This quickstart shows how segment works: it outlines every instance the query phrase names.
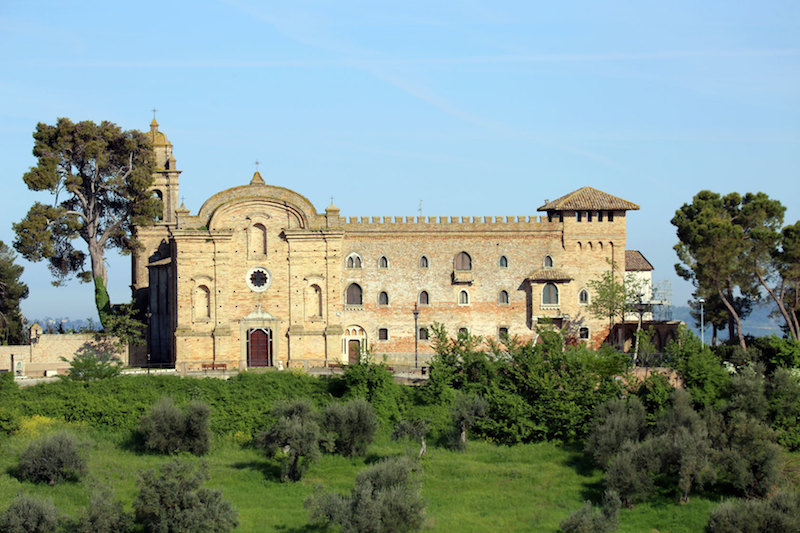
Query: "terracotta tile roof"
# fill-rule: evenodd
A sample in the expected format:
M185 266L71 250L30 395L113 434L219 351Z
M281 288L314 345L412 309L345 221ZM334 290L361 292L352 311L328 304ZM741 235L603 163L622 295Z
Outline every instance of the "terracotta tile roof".
M644 256L637 250L625 250L625 271L651 271L655 269Z
M533 281L546 282L571 281L573 278L564 272L553 268L542 268L544 269L537 270L528 275L526 279Z
M591 210L639 210L641 206L588 186L586 186L550 202L538 208L538 211Z

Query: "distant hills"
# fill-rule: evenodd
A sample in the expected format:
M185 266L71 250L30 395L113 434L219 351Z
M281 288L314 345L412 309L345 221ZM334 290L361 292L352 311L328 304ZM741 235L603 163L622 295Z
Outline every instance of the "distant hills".
M759 305L754 307L753 311L744 322L744 330L745 334L755 336L767 336L773 334L782 335L781 327L783 320L778 317L773 318L769 316L774 307L771 305ZM684 321L690 329L699 336L700 332L700 328L696 326L690 313L691 309L687 306L672 306L672 319ZM706 331L706 339L710 340L712 333L711 329L707 326ZM727 339L727 329L717 334L723 339Z
M45 332L50 331L57 332L62 331L66 333L83 331L88 329L95 330L99 329L99 323L95 321L90 323L88 319L71 319L68 317L46 317L42 318L28 319L30 325L37 323L41 325Z

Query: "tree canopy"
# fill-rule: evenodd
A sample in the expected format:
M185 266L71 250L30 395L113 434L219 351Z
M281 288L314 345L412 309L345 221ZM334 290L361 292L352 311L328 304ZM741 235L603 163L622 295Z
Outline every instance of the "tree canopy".
M762 192L745 194L731 193L724 196L704 189L695 195L691 203L683 205L676 213L671 222L676 227L679 243L674 247L681 262L675 265L678 275L695 283L699 294L709 298L710 293L716 293L735 324L741 347L747 348L741 323L741 306L736 306L736 299L741 297L756 301L765 293L773 300L787 324L787 331L793 339L798 340L797 315L789 301L800 278L800 222L782 229L785 207Z
M635 280L632 276L623 274L620 270L616 262L609 262L609 269L597 278L589 281L588 286L593 291L588 308L591 315L598 319L609 318L609 337L612 333L613 325L618 318L623 323L626 315L635 310L634 304L646 297L644 293L646 289L639 280ZM619 343L624 341L620 338Z
M0 343L17 344L24 343L26 333L23 318L20 311L20 301L28 296L28 286L20 280L24 267L15 264L16 254L4 242L0 241Z
M22 177L30 190L49 192L53 198L52 204L36 202L21 221L13 225L16 235L14 246L23 257L34 262L46 260L57 285L74 275L84 282L94 281L98 312L104 328L110 315L107 292L106 249L117 249L124 253L131 252L137 246L133 226L151 224L160 212L160 202L148 191L152 184L155 161L150 141L145 134L135 130L124 131L113 123L104 121L99 124L89 121L74 123L67 118L59 118L54 126L39 122L33 136L35 141L33 153L38 163ZM85 243L86 249L75 248L78 238ZM91 268L85 269L87 251Z

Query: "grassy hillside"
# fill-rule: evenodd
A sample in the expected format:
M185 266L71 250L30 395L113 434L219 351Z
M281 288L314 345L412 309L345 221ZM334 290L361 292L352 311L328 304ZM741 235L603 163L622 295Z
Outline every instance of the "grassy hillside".
M580 450L551 443L499 446L484 442L471 442L466 452L458 452L432 446L423 461L423 494L427 504L427 528L431 531L449 532L516 531L556 531L561 520L581 506L584 499L599 501L601 473L586 462ZM206 463L211 477L206 486L220 489L238 511L241 532L278 531L318 531L311 525L303 501L319 485L345 492L352 488L355 475L369 464L392 455L417 452L415 447L390 441L384 434L370 447L366 458L353 460L336 455L325 455L299 483L280 483L276 466L259 451L226 439L217 439L209 456L202 458L186 456L189 461ZM99 484L113 491L129 511L136 494L136 481L139 470L155 468L169 458L143 453L127 443L123 435L93 430L81 425L71 425L72 429L91 442L89 476L81 482L49 486L18 481L12 474L19 453L35 435L51 430L34 423L23 426L35 428L4 439L0 456L0 512L19 491L51 498L61 511L73 516L88 504L91 488ZM678 506L670 495L621 513L619 531L701 531L715 502L700 496L693 497L690 504Z

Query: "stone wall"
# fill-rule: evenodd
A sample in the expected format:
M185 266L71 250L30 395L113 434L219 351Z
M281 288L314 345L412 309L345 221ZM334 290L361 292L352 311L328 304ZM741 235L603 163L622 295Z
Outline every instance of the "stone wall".
M30 377L39 377L66 373L70 365L69 361L78 353L88 350L109 351L117 356L127 367L128 363L128 347L116 348L108 338L99 338L93 334L42 334L38 325L34 325L32 329L31 344L27 345L0 346L0 369L12 370L18 374ZM63 362L62 357L68 360Z

